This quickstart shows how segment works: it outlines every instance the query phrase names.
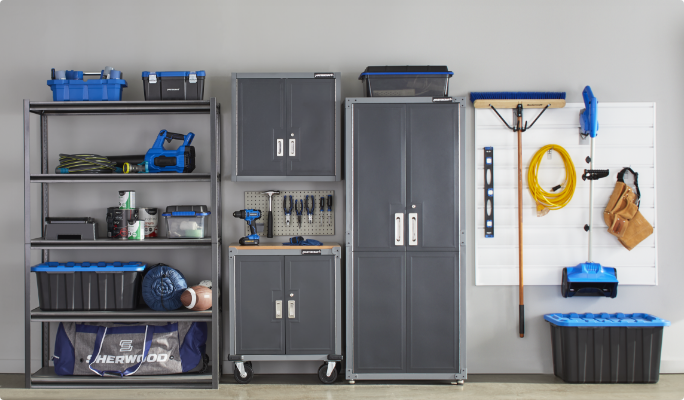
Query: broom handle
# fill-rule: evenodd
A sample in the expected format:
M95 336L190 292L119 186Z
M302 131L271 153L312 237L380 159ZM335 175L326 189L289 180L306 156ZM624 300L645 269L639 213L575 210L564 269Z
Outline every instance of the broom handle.
M518 146L518 216L519 260L519 334L522 339L524 336L524 297L523 274L523 231L522 196L523 187L522 168L522 111L519 109L517 120Z

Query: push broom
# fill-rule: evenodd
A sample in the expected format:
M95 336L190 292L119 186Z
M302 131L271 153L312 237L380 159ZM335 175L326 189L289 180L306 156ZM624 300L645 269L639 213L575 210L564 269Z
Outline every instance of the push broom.
M518 134L517 141L518 154L517 158L518 178L518 208L519 274L519 337L524 338L524 297L523 274L523 246L522 195L523 191L522 166L522 133L531 128L547 108L561 108L565 106L566 92L471 92L470 98L475 108L491 108L499 117L507 127ZM526 108L543 109L528 127L527 122L523 125L523 111ZM515 126L510 126L496 109L514 109L516 120Z

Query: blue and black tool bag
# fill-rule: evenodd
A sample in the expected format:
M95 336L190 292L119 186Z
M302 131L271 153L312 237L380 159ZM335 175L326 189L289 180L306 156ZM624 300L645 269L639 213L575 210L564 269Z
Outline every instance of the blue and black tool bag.
M178 322L142 324L89 323L62 322L59 326L56 336L53 359L56 375L94 375L105 376L154 375L177 374L190 372L198 366L206 370L206 354L207 322ZM204 360L204 365L199 365Z

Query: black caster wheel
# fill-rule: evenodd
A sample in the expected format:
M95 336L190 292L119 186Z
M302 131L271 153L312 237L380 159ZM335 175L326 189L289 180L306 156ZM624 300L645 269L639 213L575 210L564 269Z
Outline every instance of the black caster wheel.
M331 384L335 382L338 376L338 372L336 368L333 369L331 375L329 376L326 375L328 366L326 362L319 368L318 372L318 376L320 381L324 384Z
M247 376L243 378L240 373L239 369L236 366L234 369L234 378L237 383L243 384L247 384L252 380L253 376L253 371L251 367L252 366L245 363L244 364L244 368Z
M251 361L248 361L243 364L248 365L253 371L253 366Z

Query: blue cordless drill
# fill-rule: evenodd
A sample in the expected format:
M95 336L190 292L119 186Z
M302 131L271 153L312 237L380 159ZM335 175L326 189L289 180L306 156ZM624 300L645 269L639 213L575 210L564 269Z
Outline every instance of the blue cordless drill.
M244 219L247 223L250 229L250 235L245 237L240 238L239 243L242 245L258 245L260 237L257 233L256 220L261 219L261 210L247 209L245 210L234 211L233 216L236 218Z

